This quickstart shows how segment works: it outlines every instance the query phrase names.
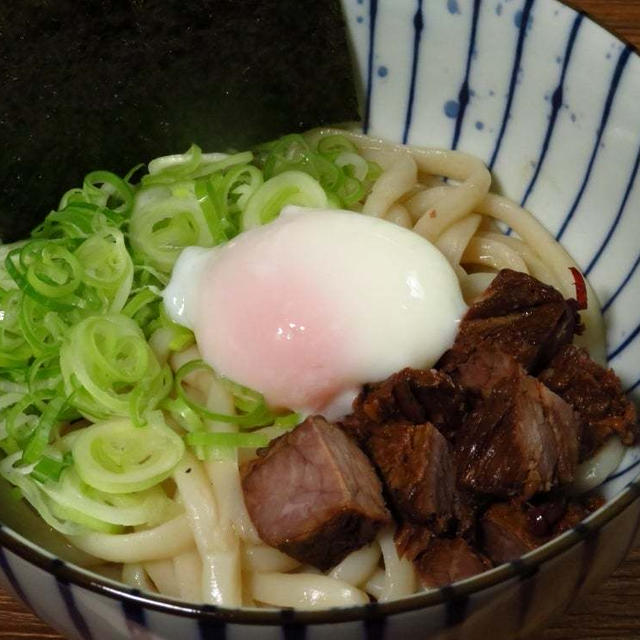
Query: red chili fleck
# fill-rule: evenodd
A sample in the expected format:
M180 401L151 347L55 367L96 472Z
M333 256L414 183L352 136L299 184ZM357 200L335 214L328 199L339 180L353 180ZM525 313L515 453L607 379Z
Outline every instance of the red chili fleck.
M434 209L430 209L428 212L429 217L433 219L436 218L437 214L436 210Z
M574 283L576 291L576 299L578 304L578 308L581 310L587 309L588 304L586 284L583 276L579 270L574 267L569 267L574 279Z

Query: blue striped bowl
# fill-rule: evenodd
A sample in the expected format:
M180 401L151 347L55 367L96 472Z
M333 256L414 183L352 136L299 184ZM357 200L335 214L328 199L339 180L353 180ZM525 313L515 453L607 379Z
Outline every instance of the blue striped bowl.
M363 90L364 128L373 134L408 143L461 149L482 157L493 170L505 194L529 207L567 247L590 278L603 303L608 327L609 358L631 394L640 392L640 319L637 311L640 292L640 179L640 58L600 27L553 0L343 0ZM633 545L640 522L640 484L634 480L640 460L640 450L630 450L603 488L609 502L578 527L521 559L455 585L392 603L323 612L238 611L183 604L167 598L148 596L69 565L39 549L5 527L0 527L0 581L46 621L70 638L89 640L129 638L190 640L200 638L334 640L352 638L510 638L527 636L565 609L577 597L593 588L619 564Z

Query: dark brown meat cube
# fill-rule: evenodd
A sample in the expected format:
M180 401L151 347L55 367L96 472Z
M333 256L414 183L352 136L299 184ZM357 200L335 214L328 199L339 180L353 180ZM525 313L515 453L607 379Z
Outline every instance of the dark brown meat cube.
M414 560L414 565L423 586L430 588L442 587L457 581L465 579L483 572L491 567L490 562L483 556L475 552L471 546L464 540L460 538L434 538L430 543L425 551Z
M337 564L352 551L372 541L380 527L392 521L382 498L382 487L370 462L354 441L344 434L339 428L320 417L310 417L293 430L275 441L244 469L242 482L246 506L260 536L266 543L279 549L300 561L326 570Z
M460 487L470 491L502 497L519 496L525 500L539 492L546 492L556 485L568 483L573 480L578 457L578 436L579 420L571 407L537 380L527 375L520 366L510 368L510 375L497 382L490 392L480 400L459 434L456 444L456 460L458 468L458 480Z
M529 372L539 371L550 360L560 347L571 342L574 334L579 328L579 319L576 300L565 300L557 290L525 274L506 269L501 270L481 298L472 305L462 320L454 346L440 359L439 368L451 374L457 382L455 371L476 349L491 347L511 355Z
M394 540L399 557L406 557L412 561L426 550L431 541L435 536L429 527L405 522L398 526L395 533Z
M582 418L583 424L580 441L580 460L588 458L613 434L618 434L625 445L632 445L638 439L638 421L635 407L624 395L619 379L611 369L605 369L593 361L584 350L572 345L564 346L539 377L544 384L570 404Z
M346 434L357 442L361 447L365 446L368 439L370 438L374 431L381 427L380 423L371 422L366 416L361 413L351 413L346 416L337 422L337 426L343 430Z
M595 503L599 506L601 502L588 501L584 503L577 500L568 501L566 496L559 495L554 497L546 497L536 500L534 504L527 504L526 509L529 529L532 534L541 538L546 538L558 535L574 527L596 508Z
M431 423L416 425L405 423L392 423L376 430L367 442L366 449L379 471L397 515L414 523L430 524L436 532L450 530L459 509L454 465L447 441Z
M457 382L464 388L474 394L485 397L489 397L496 386L506 380L518 378L521 374L522 368L514 357L491 346L483 347L471 352L464 362L460 362L454 374Z
M561 293L551 286L543 283L529 275L509 269L502 269L482 295L474 301L467 313L466 318L472 320L502 316L519 311L526 311L550 303L560 303L565 301Z
M483 517L481 525L484 543L483 548L484 552L496 565L511 561L534 549L548 540L549 536L539 537L532 533L525 506L518 503L496 503L489 508Z
M366 385L354 404L354 415L363 423L385 423L391 421L402 420L414 424L430 422L447 437L458 429L466 413L467 407L465 393L447 374L434 370L421 370L405 368L382 382Z
M485 571L491 566L488 560L481 554L477 553L467 541L460 537L452 538L436 537L427 526L405 523L398 528L395 538L396 547L400 557L406 557L413 562L417 572L423 585L428 588L443 586Z
M482 529L484 544L483 550L494 563L499 564L510 561L523 555L575 526L603 503L601 499L581 501L577 500L568 500L561 496L539 498L536 504L524 504L516 502L493 504L482 517Z

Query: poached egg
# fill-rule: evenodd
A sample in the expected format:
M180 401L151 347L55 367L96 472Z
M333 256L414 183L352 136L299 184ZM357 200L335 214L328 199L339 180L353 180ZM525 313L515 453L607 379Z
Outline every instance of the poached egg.
M228 243L212 248L189 247L180 254L162 298L172 321L193 329L202 358L223 376L262 393L271 408L287 408L303 414L320 413L333 420L351 411L351 403L364 383L380 381L404 367L430 368L453 343L459 322L466 309L456 275L444 256L427 240L413 232L386 221L348 211L287 206L273 223L241 233Z

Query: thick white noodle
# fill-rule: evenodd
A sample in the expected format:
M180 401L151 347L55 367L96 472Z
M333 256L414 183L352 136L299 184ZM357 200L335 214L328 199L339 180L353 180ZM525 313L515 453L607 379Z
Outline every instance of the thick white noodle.
M193 602L200 602L203 593L202 580L203 570L201 558L197 550L193 550L176 556L173 560L174 569L178 592L180 598L186 601Z
M472 214L456 223L447 229L440 237L435 244L437 248L441 251L458 274L458 276L463 278L466 274L460 265L464 252L473 236L475 235L482 219L480 215Z
M361 586L368 580L375 571L378 566L381 554L379 543L374 542L359 549L349 554L346 558L330 571L328 575L334 579L341 580L355 586Z
M276 572L280 573L292 571L300 566L300 562L272 547L262 544L249 546L244 545L242 550L243 566L243 571L254 573L269 573Z
M525 262L531 275L542 282L558 288L557 279L551 270L541 259L538 254L534 251L524 242L520 239L512 236L507 236L497 231L481 231L477 237L492 239L509 247L514 251L518 253Z
M497 273L481 272L468 274L461 282L461 287L464 299L468 305L472 304L474 300L484 293L495 277Z
M506 244L484 235L477 235L469 241L462 258L462 263L471 265L473 264L491 268L497 271L504 269L510 269L528 274L529 271L525 262L518 253L506 245Z
M142 564L136 563L122 565L122 573L121 578L122 582L132 587L144 591L155 593L157 590L149 578Z
M574 481L570 489L575 494L582 494L587 492L603 483L611 473L617 469L625 453L626 449L620 440L618 436L613 436L590 458L582 462L577 468Z
M213 379L213 373L204 369L198 369L185 376L184 381L190 386L196 389L206 397L211 383ZM171 355L170 360L171 368L175 371L189 362L201 359L201 355L196 345L192 346L180 352L175 352Z
M242 604L240 558L238 541L231 526L220 521L219 512L212 489L211 483L199 461L189 453L186 453L174 471L173 478L182 497L191 529L203 564L202 584L203 588L203 601L221 606L239 606Z
M220 512L220 517L225 526L233 527L236 533L242 540L255 544L260 544L260 539L246 509L242 489L238 463L237 450L233 449L224 459L218 460L213 459L206 462L205 467L212 484ZM207 399L207 406L210 410L220 413L232 414L234 410L233 398L227 389L217 380L213 380L209 388ZM212 421L207 421L207 428L213 432L237 431L237 426L232 424Z
M398 153L395 161L375 182L363 206L362 213L376 217L384 217L387 212L396 201L417 183L417 169L415 161L405 153Z
M394 527L385 527L379 534L377 539L381 549L384 561L385 579L383 591L378 600L382 602L398 599L411 594L415 592L417 584L415 570L413 564L405 557L399 559L394 539Z
M258 602L277 607L294 607L302 609L321 609L330 607L349 606L359 605L368 603L369 599L363 591L345 582L322 575L303 573L256 573L249 576L250 589L253 599Z
M170 346L173 335L173 331L169 328L158 328L149 338L149 344L159 362L163 365L167 363L171 353Z
M402 204L396 203L390 206L388 210L384 214L384 219L405 228L412 228L412 220L406 208Z
M426 210L415 225L414 230L434 242L446 228L472 212L479 201L487 194L491 184L491 175L482 161L474 156L457 151L447 151L439 149L420 148L380 141L361 134L336 130L323 130L318 134L341 133L351 140L363 151L392 151L400 155L410 155L420 172L443 176L459 181L457 185L442 193L442 197L435 201L430 209L435 209L435 216L429 215ZM377 194L374 189L367 200L363 213L378 212L377 216L384 215L384 204L386 200L380 199L377 203ZM411 176L407 165L395 163L387 171L392 171L396 167L396 184L401 184L400 170L405 171L405 181L409 180ZM393 203L389 202L386 208Z
M122 563L141 563L153 560L171 558L190 549L194 546L194 540L186 514L182 514L154 528L126 534L88 533L70 537L71 542L77 547L87 553L111 562Z
M180 595L175 573L173 560L168 559L166 560L157 560L144 563L144 567L149 577L159 592L172 597L179 597Z
M365 585L364 590L377 600L380 600L385 591L386 583L386 574L383 568L377 568L374 572Z
M218 505L221 522L231 522L236 531L241 538L254 544L260 544L260 539L249 517L245 507L238 466L237 453L229 451L224 460L211 460L205 463L205 468L213 487L213 491ZM191 389L196 389L209 409L219 413L230 414L234 412L233 398L228 390L208 371L198 370L186 376L185 380ZM172 355L170 364L174 370L191 361L202 358L197 347L194 345L183 351ZM207 420L206 427L213 432L237 432L237 425Z
M439 185L434 187L418 190L410 196L408 196L404 204L415 224L424 214L433 215L435 204L448 194L452 187L444 185Z

